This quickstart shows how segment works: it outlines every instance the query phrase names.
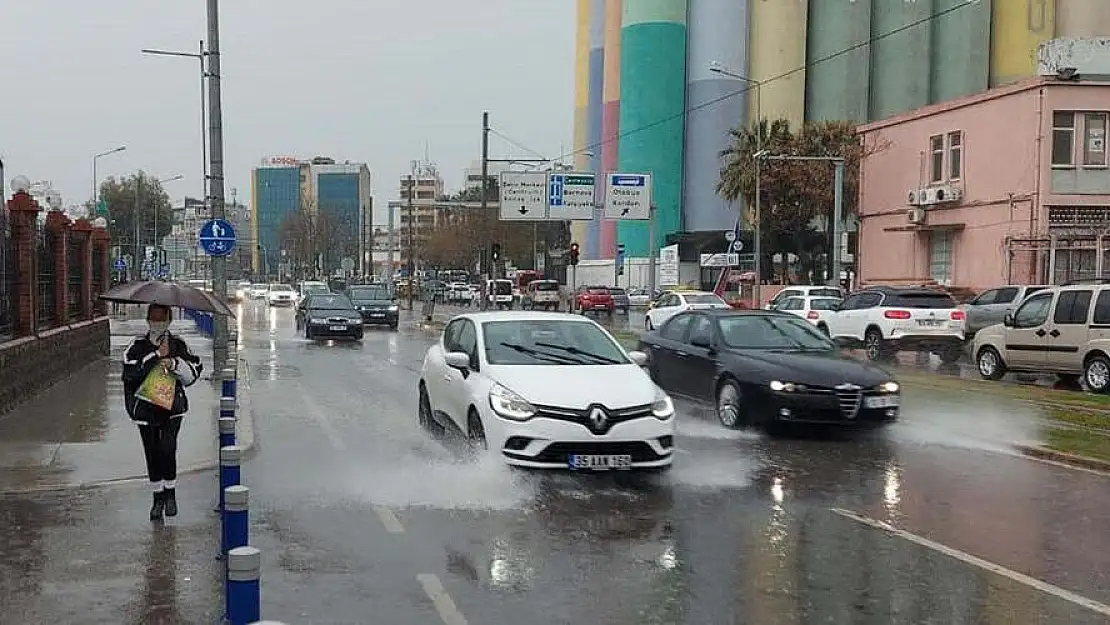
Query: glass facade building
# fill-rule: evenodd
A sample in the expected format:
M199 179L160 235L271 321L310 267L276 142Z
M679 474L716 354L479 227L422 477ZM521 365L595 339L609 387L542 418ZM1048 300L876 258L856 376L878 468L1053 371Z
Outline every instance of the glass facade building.
M321 172L316 177L316 196L317 206L327 225L328 246L324 253L324 266L331 271L339 269L344 258L349 258L357 263L359 255L360 210L359 173L327 173Z
M281 259L282 233L283 224L289 215L295 213L300 209L301 199L301 175L299 166L263 167L253 170L252 181L252 230L253 238L256 243L252 259L252 267L255 275L276 276Z

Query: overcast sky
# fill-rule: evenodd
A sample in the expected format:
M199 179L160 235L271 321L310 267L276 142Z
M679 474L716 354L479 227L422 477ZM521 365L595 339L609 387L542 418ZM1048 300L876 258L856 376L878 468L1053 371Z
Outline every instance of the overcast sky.
M237 187L240 200L249 200L250 171L265 155L324 156L370 164L376 204L396 198L398 177L427 149L452 188L462 184L462 170L480 155L481 111L490 110L492 127L546 157L570 150L572 138L575 4L570 0L225 0L220 4L227 195ZM16 174L53 182L68 204L82 202L92 195L92 155L124 144L127 151L98 160L100 178L143 169L163 179L182 174L186 179L165 185L174 201L201 194L199 61L145 56L142 47L194 52L205 35L205 0L0 0L0 56L4 72L0 101L0 155L6 163L5 184ZM524 156L528 153L493 136L490 147L494 157Z

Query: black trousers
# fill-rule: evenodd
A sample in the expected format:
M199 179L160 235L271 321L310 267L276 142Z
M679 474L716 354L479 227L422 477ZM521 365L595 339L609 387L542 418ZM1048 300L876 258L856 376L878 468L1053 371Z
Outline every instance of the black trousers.
M149 478L151 482L159 482L165 480L175 480L177 476L177 438L181 427L182 417L170 419L166 424L154 425L138 425L144 451Z

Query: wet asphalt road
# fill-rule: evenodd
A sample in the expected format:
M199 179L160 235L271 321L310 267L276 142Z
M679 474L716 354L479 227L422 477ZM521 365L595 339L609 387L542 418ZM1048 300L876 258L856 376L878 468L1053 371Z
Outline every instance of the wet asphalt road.
M491 624L542 623L757 623L764 625L807 623L1106 623L1110 592L1110 490L1105 476L1023 459L1010 452L1010 443L1035 436L1034 417L993 397L969 401L907 391L903 421L882 433L851 437L783 439L723 431L700 406L680 404L677 466L667 474L550 474L511 471L492 458L468 460L455 444L435 441L416 424L417 375L425 348L436 337L404 325L400 331L368 330L362 343L309 343L295 335L291 311L247 303L240 317L240 332L250 366L258 452L243 473L252 490L253 542L264 551L263 616L291 623Z

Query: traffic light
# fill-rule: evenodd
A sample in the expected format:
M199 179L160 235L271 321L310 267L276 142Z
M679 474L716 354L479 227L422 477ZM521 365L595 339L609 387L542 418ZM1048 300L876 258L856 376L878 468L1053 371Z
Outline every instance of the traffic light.
M493 243L491 247L491 257L494 262L498 261L500 259L501 251L501 247L499 243Z
M570 247L569 258L569 265L577 265L579 261L579 245L576 243L571 243Z
M619 276L624 274L625 247L624 244L617 244L617 254L616 259L617 275Z

